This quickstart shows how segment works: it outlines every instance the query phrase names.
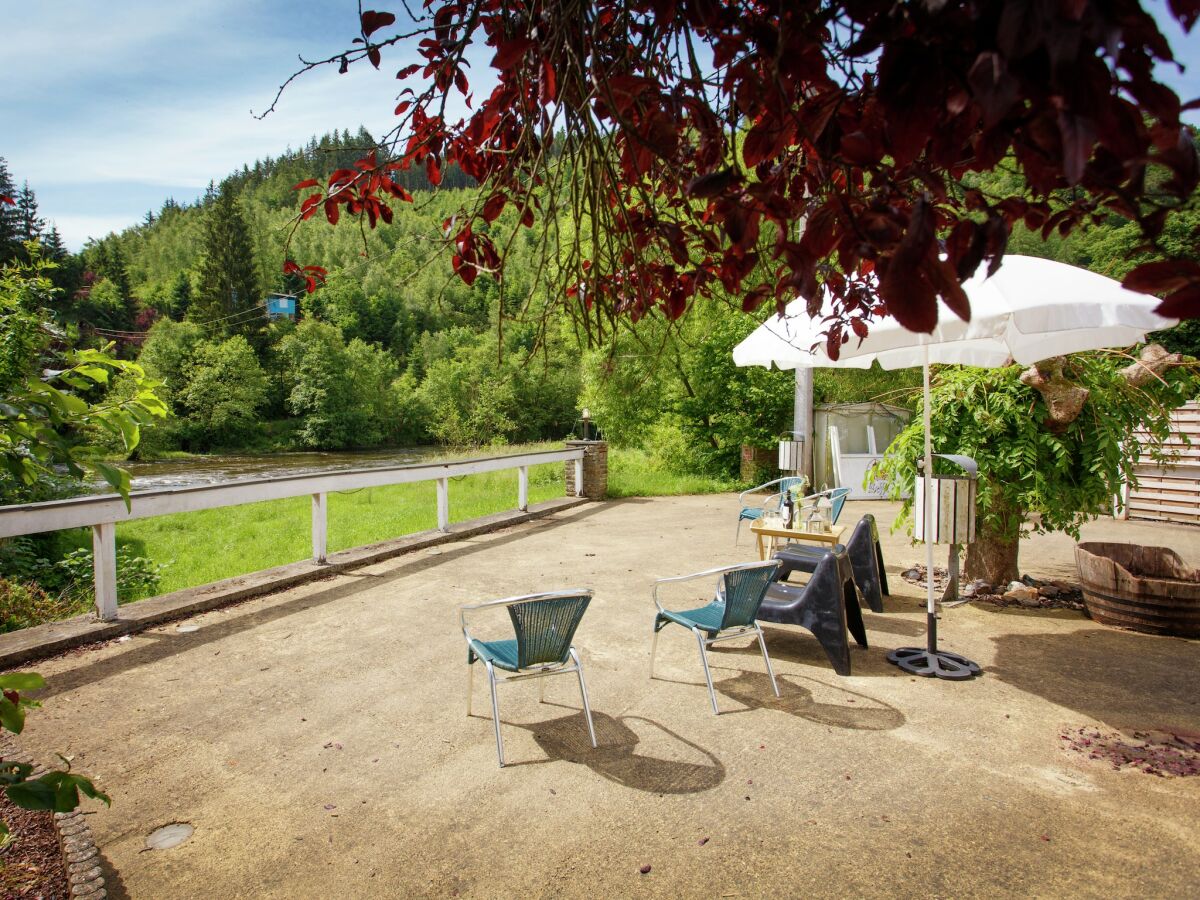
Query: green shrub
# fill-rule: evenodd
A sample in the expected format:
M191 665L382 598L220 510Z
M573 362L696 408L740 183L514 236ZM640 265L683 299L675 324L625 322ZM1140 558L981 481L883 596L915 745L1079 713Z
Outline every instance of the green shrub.
M84 611L86 604L77 597L65 594L50 594L36 584L14 581L7 578L0 578L0 632L8 632L70 617Z
M0 578L46 594L52 601L42 606L48 617L26 624L38 624L82 612L94 603L93 554L89 548L78 548L62 553L57 540L28 536L10 539L0 549ZM118 598L120 602L128 602L156 594L164 566L137 554L129 546L118 546L116 563Z

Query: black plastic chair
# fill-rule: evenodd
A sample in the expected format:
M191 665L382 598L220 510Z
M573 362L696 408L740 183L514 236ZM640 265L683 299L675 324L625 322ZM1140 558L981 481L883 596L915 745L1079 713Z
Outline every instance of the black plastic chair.
M878 529L873 515L867 513L859 521L845 545L853 572L854 580L862 598L874 613L884 612L882 597L890 594L878 534ZM794 571L813 573L828 550L823 547L790 544L775 553L774 558L780 560L779 580L784 581Z
M845 547L837 544L832 550L826 549L807 584L800 587L777 582L770 586L758 612L758 621L801 626L812 632L824 650L837 674L847 676L851 674L851 664L848 631L860 646L866 648L868 644L852 567Z

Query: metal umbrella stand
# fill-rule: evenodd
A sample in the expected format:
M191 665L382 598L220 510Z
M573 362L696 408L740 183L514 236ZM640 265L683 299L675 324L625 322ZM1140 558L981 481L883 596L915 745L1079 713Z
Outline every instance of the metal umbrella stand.
M982 670L977 663L959 654L939 649L937 625L938 617L934 586L933 548L935 544L951 544L949 573L950 589L954 588L957 577L958 545L971 543L974 538L977 465L971 458L959 455L930 453L930 432L926 421L926 459L921 467L914 493L916 504L914 537L926 543L927 627L927 643L925 647L904 647L893 650L887 656L888 661L915 675L953 680L965 680L980 674ZM932 455L950 461L964 470L966 476L928 477Z

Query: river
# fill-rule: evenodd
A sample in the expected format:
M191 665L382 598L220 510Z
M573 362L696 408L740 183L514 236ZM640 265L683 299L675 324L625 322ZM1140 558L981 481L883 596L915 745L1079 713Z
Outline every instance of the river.
M381 467L424 462L439 459L460 459L474 454L452 451L439 447L412 447L381 450L326 452L289 452L258 455L207 455L155 461L130 461L119 464L131 474L131 487L133 491L199 486L239 479L261 478L363 468ZM94 493L106 493L112 490L105 482L93 483Z

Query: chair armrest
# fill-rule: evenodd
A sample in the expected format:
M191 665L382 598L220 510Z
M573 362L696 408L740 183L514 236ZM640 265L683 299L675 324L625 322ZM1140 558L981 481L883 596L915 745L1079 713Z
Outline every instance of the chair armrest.
M756 493L774 485L778 484L783 481L783 478L779 478L746 490L740 493L738 496L739 501L744 505L745 499L748 495Z

